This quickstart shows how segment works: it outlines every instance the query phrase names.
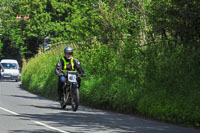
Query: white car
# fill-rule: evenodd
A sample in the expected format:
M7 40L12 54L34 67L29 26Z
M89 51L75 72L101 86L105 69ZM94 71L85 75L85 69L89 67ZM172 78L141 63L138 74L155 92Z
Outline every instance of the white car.
M1 72L1 78L4 79L15 80L16 82L20 80L21 75L20 72L20 68L18 63L17 60L9 59L3 59L2 58L1 63L3 66L4 70L5 71Z

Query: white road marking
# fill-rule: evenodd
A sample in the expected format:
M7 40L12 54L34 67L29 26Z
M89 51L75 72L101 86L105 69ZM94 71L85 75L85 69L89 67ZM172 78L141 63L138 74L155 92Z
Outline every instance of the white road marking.
M30 120L39 125L41 125L45 127L50 129L55 130L62 133L70 133L65 131L64 131L57 128L52 127L38 121ZM17 113L4 108L0 107L1 110L8 112L14 115L21 115Z
M43 123L36 121L32 121L35 123L41 125L50 129L58 131L62 133L70 133L65 131L52 127L47 125Z
M1 107L0 108L0 109L10 113L15 115L19 115L19 114L14 112Z

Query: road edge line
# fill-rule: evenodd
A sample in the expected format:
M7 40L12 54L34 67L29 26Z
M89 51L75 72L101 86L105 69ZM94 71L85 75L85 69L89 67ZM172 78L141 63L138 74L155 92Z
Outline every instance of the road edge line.
M4 108L0 107L0 109L10 113L16 115L21 115L19 114L14 112Z
M48 125L41 122L32 120L33 122L39 125L41 125L47 128L58 131L62 133L70 133L65 131L64 131L54 127L52 127Z
M41 122L32 120L30 118L31 121L39 125L41 125L47 128L58 131L62 133L69 133L71 132L67 132L54 127L48 126L48 125ZM9 110L2 107L0 107L1 110L5 111L14 115L20 116L18 115L21 115L17 113Z

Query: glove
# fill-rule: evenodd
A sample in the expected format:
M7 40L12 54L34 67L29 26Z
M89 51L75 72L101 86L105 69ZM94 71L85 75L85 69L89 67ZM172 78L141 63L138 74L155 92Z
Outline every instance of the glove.
M67 73L65 72L63 72L59 74L60 78L62 76L67 76Z
M68 72L64 72L64 76L67 77L68 76Z
M86 77L85 73L83 73L82 72L81 77Z

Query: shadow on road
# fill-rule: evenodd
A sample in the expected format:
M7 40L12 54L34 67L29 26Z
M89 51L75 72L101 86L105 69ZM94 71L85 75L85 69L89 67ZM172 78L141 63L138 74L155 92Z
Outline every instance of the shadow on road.
M105 131L109 131L117 133L126 132L126 133L141 132L153 133L160 132L164 132L169 127L163 125L157 126L153 123L145 120L140 120L136 118L125 116L114 114L114 115L109 113L101 112L91 112L83 111L77 112L68 111L64 112L55 113L39 114L22 114L19 119L23 119L26 118L44 122L46 123L50 122L50 123L54 122L53 126L56 127L66 127L66 126L73 129L78 129L78 132L94 132ZM36 106L34 107L39 108L44 108L49 109L48 107Z
M33 105L29 105L29 106L42 109L55 110L59 111L60 110L64 110L60 108L61 107L53 106L45 106ZM66 111L70 111L70 109L66 109Z
M55 131L43 130L33 130L35 131L27 130L12 130L8 132L11 133L57 133Z
M30 96L16 95L9 95L9 96L21 98L31 99L36 100L42 100L46 99L46 98L35 96Z
M129 133L137 132L142 133L151 133L170 132L174 133L179 132L184 133L188 132L192 133L199 132L200 130L191 129L179 127L163 123L141 119L137 117L102 111L81 106L77 112L73 112L69 106L66 110L61 110L59 107L59 103L54 102L49 100L45 98L34 95L27 96L18 94L15 95L11 94L10 97L22 98L25 100L30 99L30 102L25 105L19 105L22 106L30 106L31 111L36 113L30 113L29 111L25 113L21 113L17 117L22 120L29 119L39 121L51 126L64 130L70 130L75 131L80 133L85 132L100 132ZM48 129L48 131L42 129L34 131L22 130L15 130L9 131L12 133L47 133L45 132L51 133ZM37 100L37 104L33 104L33 100ZM41 101L43 101L45 104L41 104ZM19 87L22 91L24 89Z

